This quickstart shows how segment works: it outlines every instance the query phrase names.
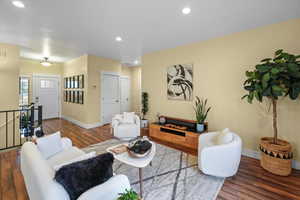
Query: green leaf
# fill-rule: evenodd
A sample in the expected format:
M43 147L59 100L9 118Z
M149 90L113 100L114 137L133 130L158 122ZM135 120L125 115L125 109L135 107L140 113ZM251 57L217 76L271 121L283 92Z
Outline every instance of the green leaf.
M254 96L253 92L250 92L247 99L248 103L251 103L251 105L254 97Z
M274 75L279 73L281 71L277 68L272 68L271 73L274 74Z
M260 102L260 97L258 91L254 91L254 95L258 102L259 100Z
M255 88L252 86L245 86L244 89L248 91L253 91Z
M298 65L294 63L289 63L288 65L288 69L293 72L296 72L300 70L298 69L300 69Z
M283 88L280 87L276 85L273 85L272 88L273 91L282 92L283 92Z
M256 68L258 71L262 73L267 72L271 69L271 67L267 65L257 65Z
M262 94L263 96L267 96L268 97L272 95L271 91L271 87L268 87L268 88L264 90Z
M250 95L247 94L242 97L241 98L242 100Z
M245 72L247 73L245 73L247 77L251 78L253 74L253 72L247 71Z
M272 88L272 94L276 96L282 96L283 94L283 89L280 87L276 85L273 85Z
M262 60L260 61L262 62L268 62L272 60L271 58L266 58Z
M284 50L280 49L275 52L275 56L276 56L280 55L283 51Z
M264 82L268 82L270 79L270 73L267 73L263 76L262 81Z

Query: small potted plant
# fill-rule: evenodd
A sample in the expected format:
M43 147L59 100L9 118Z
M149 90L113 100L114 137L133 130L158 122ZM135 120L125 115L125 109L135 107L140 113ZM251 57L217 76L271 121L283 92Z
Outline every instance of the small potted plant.
M141 109L142 114L141 127L143 128L148 127L148 121L145 117L147 113L149 110L148 103L148 99L149 97L147 92L143 92L142 95L142 111Z
M199 98L200 97L196 96L195 104L194 108L196 117L197 125L196 129L198 133L199 132L203 132L205 128L205 121L207 117L208 113L211 109L211 107L207 108L207 99L204 100Z
M124 193L119 194L120 196L119 195L118 200L141 200L136 192L132 189L128 190L126 189Z

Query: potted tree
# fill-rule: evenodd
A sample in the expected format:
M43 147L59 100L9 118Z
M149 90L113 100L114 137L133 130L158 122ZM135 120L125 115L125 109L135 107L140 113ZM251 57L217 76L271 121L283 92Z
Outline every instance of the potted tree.
M198 133L199 132L203 132L205 128L205 121L207 117L208 113L211 109L211 107L207 108L207 99L204 100L199 98L200 97L196 96L195 104L194 108L196 117L197 125L196 129Z
M291 172L292 150L291 144L286 141L278 139L277 118L277 109L278 99L281 97L288 97L292 100L296 100L300 93L300 66L299 55L297 56L287 53L282 50L277 50L275 54L274 58L267 58L262 60L260 64L256 65L255 70L246 72L247 79L244 83L244 89L247 90L247 94L242 97L242 99L247 99L248 103L252 103L254 99L260 102L267 100L271 102L273 113L273 125L274 137L262 137L260 143L260 148L262 157L261 160L261 166L268 171L275 174L285 176L289 175Z
M146 115L149 110L148 103L148 97L149 97L147 92L143 92L142 95L142 111L141 109L142 114L141 127L143 128L148 127L148 121L145 117Z

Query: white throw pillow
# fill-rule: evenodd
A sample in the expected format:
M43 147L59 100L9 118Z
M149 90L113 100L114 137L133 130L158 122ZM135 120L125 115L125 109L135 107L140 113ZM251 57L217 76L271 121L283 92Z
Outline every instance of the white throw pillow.
M62 167L66 165L68 165L75 162L86 160L92 158L96 156L96 152L94 151L92 151L92 152L84 154L84 155L79 156L75 158L60 164L53 166L53 168L56 172L57 171Z
M135 122L135 113L133 112L124 112L123 115L123 119L122 123L130 124L134 124Z
M219 145L231 143L233 139L233 135L228 128L224 129L217 137L217 141L215 142Z
M62 146L61 136L60 132L56 132L56 133L39 138L36 140L37 146L42 155L45 159L47 159L52 156L58 153L63 150L63 144Z

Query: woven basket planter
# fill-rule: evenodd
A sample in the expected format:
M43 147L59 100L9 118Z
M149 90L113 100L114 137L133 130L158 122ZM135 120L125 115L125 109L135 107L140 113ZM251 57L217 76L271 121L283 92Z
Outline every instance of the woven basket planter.
M292 151L292 147L291 144L286 141L278 139L278 144L273 144L273 138L271 137L265 137L261 139L260 145L261 157L262 155L261 160L260 162L262 167L266 170L274 174L282 176L286 176L290 175L292 168L291 169L293 155Z

